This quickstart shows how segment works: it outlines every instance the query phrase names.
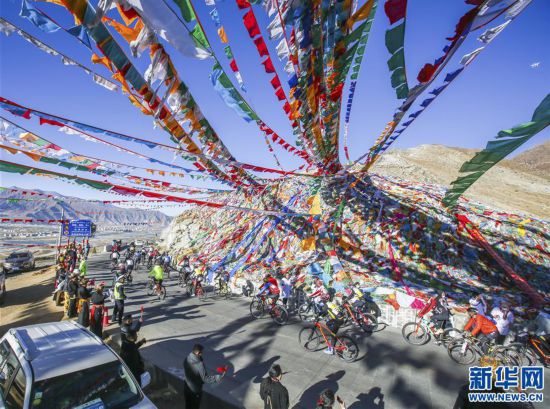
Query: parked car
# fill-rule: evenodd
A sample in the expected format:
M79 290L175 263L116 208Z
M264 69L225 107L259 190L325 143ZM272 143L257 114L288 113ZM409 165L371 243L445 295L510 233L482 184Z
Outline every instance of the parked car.
M46 408L65 409L101 408L118 409L128 408L141 409L157 408L143 393L139 384L118 355L100 339L83 327L72 321L63 321L28 326L11 329L0 340L0 401L9 409L42 409ZM147 372L142 377L142 385L144 388L151 379Z
M17 272L26 270L30 270L35 268L35 261L33 253L29 251L18 251L10 254L5 260L3 264L5 269L7 273Z

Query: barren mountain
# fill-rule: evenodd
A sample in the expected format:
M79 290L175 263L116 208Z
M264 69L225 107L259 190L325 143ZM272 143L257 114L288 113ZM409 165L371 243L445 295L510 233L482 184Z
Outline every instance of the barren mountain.
M484 175L465 193L466 197L489 205L499 209L524 213L548 220L550 216L550 143L547 141L511 159L503 161L491 169ZM375 173L399 177L406 180L432 183L447 186L458 176L461 165L475 154L476 150L451 147L439 145L421 145L417 147L406 149L396 149L385 153L371 169Z
M80 201L76 198L62 195L52 192L36 191L52 195L56 198L48 199L42 196L34 196L30 197L17 192L13 193L3 190L0 194L0 216L11 218L60 219L63 207L66 219L91 219L94 223L103 225L107 224L140 223L144 222L157 224L160 226L167 225L172 218L161 212L129 208L121 208L108 204ZM30 200L8 200L10 199L32 199Z

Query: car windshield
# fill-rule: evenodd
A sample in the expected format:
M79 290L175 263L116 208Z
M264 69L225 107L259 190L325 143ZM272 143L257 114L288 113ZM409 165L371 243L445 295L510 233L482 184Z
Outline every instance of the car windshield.
M26 258L28 257L28 253L11 253L13 254L9 255L8 259L12 260L17 259L21 259Z
M32 393L32 408L39 409L63 409L94 408L117 409L128 408L138 403L142 397L138 387L122 363L117 360L109 363L56 377L35 382Z

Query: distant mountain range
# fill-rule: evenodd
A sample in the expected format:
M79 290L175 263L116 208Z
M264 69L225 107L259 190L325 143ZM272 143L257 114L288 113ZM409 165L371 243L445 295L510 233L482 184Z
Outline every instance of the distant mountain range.
M504 160L484 174L465 194L466 197L489 205L496 208L513 212L522 212L541 218L550 220L550 141L546 141L510 159ZM386 152L375 164L371 169L376 174L399 177L406 180L423 182L448 186L459 174L459 169L463 163L473 157L477 150L452 147L440 145L422 145L406 149L396 149Z
M0 190L0 217L13 218L56 219L61 219L62 209L64 209L66 219L89 219L98 225L130 223L137 223L148 222L162 227L169 224L172 218L162 212L130 208L122 208L109 204L80 201L75 197L64 196L54 192L34 190L41 193L52 195L57 199L51 199L41 196L30 196L15 192L9 192L5 190ZM22 198L45 199L41 200L15 201L3 200L11 198Z

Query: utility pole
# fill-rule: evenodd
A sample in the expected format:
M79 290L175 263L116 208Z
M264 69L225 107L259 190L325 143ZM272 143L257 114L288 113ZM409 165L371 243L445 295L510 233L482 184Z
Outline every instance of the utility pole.
M61 240L63 228L64 218L64 208L62 207L61 223L60 224L59 231L56 248L54 265L56 265L59 258L59 249L61 244Z

